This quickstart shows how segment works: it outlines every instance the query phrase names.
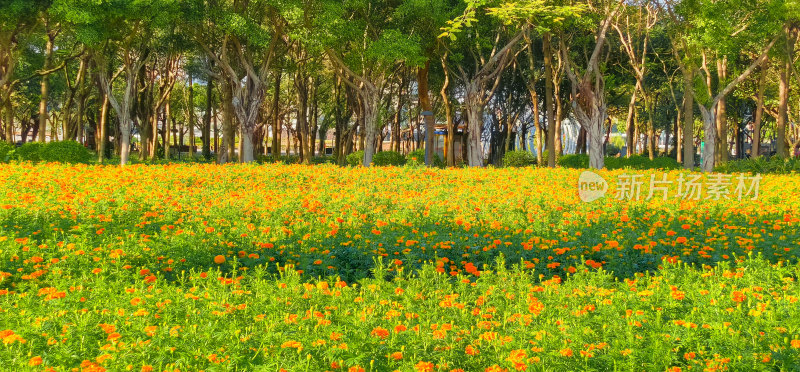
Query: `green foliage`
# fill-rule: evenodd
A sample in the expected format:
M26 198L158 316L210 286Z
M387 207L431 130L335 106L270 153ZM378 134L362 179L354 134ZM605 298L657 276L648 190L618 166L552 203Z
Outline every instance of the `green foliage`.
M314 164L335 164L335 158L331 156L316 156L311 159L311 163Z
M406 158L401 154L397 152L393 151L383 151L376 153L373 157L373 165L380 166L403 166L406 162Z
M613 170L616 169L634 169L639 170L662 169L669 170L680 169L681 165L674 159L666 157L658 157L651 161L648 157L638 155L634 155L630 157L605 157L605 169ZM561 157L558 162L559 166L566 168L581 169L589 168L589 156L585 154L569 154Z
M50 142L40 148L39 155L42 161L49 162L72 163L89 163L92 157L88 149L87 149L79 143L74 141L60 141L58 142Z
M605 151L605 155L608 156L612 157L616 156L620 153L621 149L613 143L608 143L606 146Z
M14 150L14 146L4 141L0 141L0 162L6 162L9 160L9 156Z
M560 157L557 162L560 167L578 169L583 169L589 167L589 156L585 154L567 154ZM543 157L544 161L546 162L547 157Z
M290 164L295 164L299 163L299 156L295 155L280 155L277 159L270 155L257 155L256 158L256 162L263 164L277 163Z
M771 157L761 157L749 159L733 160L718 166L715 169L716 172L727 173L740 173L763 174L783 174L800 173L800 159L797 158L783 159L777 156Z
M527 167L536 164L536 159L532 153L525 151L518 150L516 151L510 151L506 153L503 157L502 162L503 166L508 167Z
M37 162L41 160L40 153L45 145L40 142L29 142L24 144L20 147L14 150L10 157L15 160L22 161L26 161Z
M346 163L350 166L358 166L363 164L364 155L364 151L360 150L350 154L346 156Z
M657 157L652 160L653 168L651 169L662 169L677 170L682 168L681 164L677 162L677 160L670 157L662 156L664 157Z

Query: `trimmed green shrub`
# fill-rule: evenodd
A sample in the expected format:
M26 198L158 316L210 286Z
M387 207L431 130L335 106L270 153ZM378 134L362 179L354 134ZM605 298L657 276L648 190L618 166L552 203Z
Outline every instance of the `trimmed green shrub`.
M295 164L299 163L299 156L295 155L284 155L280 156L276 159L271 155L257 155L255 161L258 163L264 164L273 163Z
M585 154L567 154L560 157L557 162L560 167L578 169L589 168L589 156ZM546 164L546 156L542 159Z
M652 162L655 169L676 170L682 168L682 164L678 163L676 159L669 157L659 157L655 158Z
M376 166L400 166L405 165L406 161L405 157L401 154L397 152L393 151L382 151L377 153L373 156L373 160L372 164Z
M14 149L13 145L10 144L4 141L0 141L0 162L6 162L9 160L9 156L10 154Z
M59 142L51 142L44 145L40 150L39 155L42 161L50 162L73 163L88 163L91 159L91 154L88 149L87 149L79 143L74 141L61 141Z
M23 161L27 161L36 162L41 161L40 153L44 146L41 142L28 142L13 151L13 155L11 156L14 160Z
M346 156L346 160L347 164L351 166L355 166L362 165L363 163L364 156L364 152L365 151L361 150L350 154Z
M336 159L332 156L316 156L311 159L311 163L314 164L334 164Z
M502 162L504 167L526 167L531 166L536 164L536 159L533 154L527 151L508 151L503 157Z
M760 157L748 159L733 160L715 167L715 172L728 173L740 173L763 174L787 174L800 172L800 159L796 158L785 159L775 156L770 157Z
M634 155L628 158L626 157L606 157L604 160L605 169L613 170L616 169L635 169L639 170L658 169L681 169L680 164L674 159L665 157L661 157L651 160L647 157L638 155ZM572 154L565 155L560 158L558 163L560 167L579 169L589 168L589 156L585 154Z

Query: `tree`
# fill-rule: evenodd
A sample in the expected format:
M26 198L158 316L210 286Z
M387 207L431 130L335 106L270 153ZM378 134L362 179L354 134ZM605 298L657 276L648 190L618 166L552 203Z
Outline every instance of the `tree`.
M391 16L396 10L396 4L375 4L370 1L362 0L343 3L336 1L329 1L316 8L306 8L315 11L309 24L315 39L319 41L316 48L323 50L329 60L332 69L359 97L365 137L363 165L369 167L377 145L378 119L381 96L391 80L392 75L398 72L402 65L418 67L424 63L419 38L402 32Z
M74 0L54 0L52 10L71 28L80 42L85 44L99 72L100 87L118 117L119 127L121 165L125 165L129 160L133 119L132 114L137 95L137 77L152 56L152 49L163 29L170 28L175 23L173 17L178 14L175 2L167 0L136 1L132 0L118 1ZM120 92L112 87L113 75L124 74L124 84ZM108 70L114 67L119 60L119 68L113 74Z
M188 4L187 27L190 27L196 41L221 72L207 71L214 79L225 81L230 93L230 106L241 127L242 152L239 159L244 162L251 162L255 160L253 137L265 92L265 85L278 49L283 42L285 22L281 15L281 2L270 0L240 1L215 1L193 0ZM234 140L228 132L224 139L232 145Z
M591 54L588 58L585 69L582 73L569 56L567 48L562 39L561 52L567 64L566 71L572 87L571 102L573 113L582 128L586 131L591 168L600 169L604 167L604 127L607 117L607 110L605 94L605 80L600 64L601 53L605 44L607 32L623 1L613 1L605 4L599 13L603 18L595 34L595 44Z

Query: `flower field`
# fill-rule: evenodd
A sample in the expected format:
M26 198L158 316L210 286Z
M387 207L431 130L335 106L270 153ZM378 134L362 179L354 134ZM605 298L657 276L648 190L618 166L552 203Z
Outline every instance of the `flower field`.
M625 171L598 171L612 185L607 197L591 203L580 202L577 191L578 169L488 169L342 168L334 166L173 165L116 167L18 164L0 166L0 370L113 371L210 371L233 370L342 371L790 370L800 369L800 176L763 176L757 200L614 200L615 179Z

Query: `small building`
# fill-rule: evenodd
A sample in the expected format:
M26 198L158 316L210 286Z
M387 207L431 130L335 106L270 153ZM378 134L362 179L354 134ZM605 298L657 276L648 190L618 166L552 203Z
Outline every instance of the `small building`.
M434 135L435 133L434 142L434 151L441 159L446 160L447 142L448 132L445 124L439 124L435 126ZM453 135L454 136L453 141L455 159L456 163L465 161L465 150L464 146L465 142L466 129L466 125L460 125L455 128Z

